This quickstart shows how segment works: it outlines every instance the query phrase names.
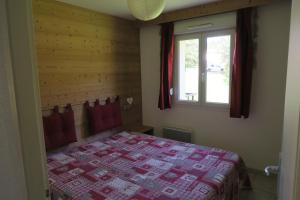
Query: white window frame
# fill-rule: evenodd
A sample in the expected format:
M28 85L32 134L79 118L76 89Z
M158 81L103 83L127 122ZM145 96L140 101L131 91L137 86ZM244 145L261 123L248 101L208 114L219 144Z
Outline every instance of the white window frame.
M174 78L175 84L175 96L174 94L175 101L173 101L177 104L196 105L201 106L214 107L229 108L229 103L206 102L206 95L207 73L207 64L206 60L207 44L206 42L208 37L227 35L231 35L231 45L230 50L231 55L230 60L229 81L231 84L231 75L233 62L233 58L235 38L235 29L223 29L221 30L206 31L188 34L184 34L175 36L175 68L174 72L175 74ZM180 62L179 58L180 54L179 42L185 40L189 40L192 39L199 39L199 70L198 93L198 101L180 100ZM229 86L229 101L230 103L230 88Z

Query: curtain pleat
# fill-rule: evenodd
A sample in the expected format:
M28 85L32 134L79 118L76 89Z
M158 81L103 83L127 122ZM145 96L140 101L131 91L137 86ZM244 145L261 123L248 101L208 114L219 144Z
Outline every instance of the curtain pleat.
M171 94L173 74L173 70L174 50L174 24L172 23L166 23L161 25L161 69L160 82L160 86L159 99L158 106L161 110L170 109L172 105L171 106L171 101L172 99Z
M252 8L245 8L247 9L242 9L237 12L237 18L236 37L234 55L232 73L231 89L230 112L230 117L235 118L248 118L250 110L251 89L252 81L252 73L254 62L254 46L252 32Z

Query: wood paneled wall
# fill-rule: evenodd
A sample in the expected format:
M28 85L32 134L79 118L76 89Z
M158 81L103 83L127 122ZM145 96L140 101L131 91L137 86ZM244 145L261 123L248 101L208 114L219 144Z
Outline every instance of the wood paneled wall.
M94 102L96 98L102 100L108 97L112 97L119 94L124 105L127 97L134 97L134 104L131 109L122 111L124 125L137 124L141 123L142 114L141 105L140 55L139 38L139 29L133 22L77 7L51 0L33 0L33 13L35 25L35 35L39 73L40 87L42 105L42 109L45 115L55 105L63 106L68 103L71 103L75 112L75 117L77 132L78 136L84 136L86 122L83 110L83 103L87 100Z

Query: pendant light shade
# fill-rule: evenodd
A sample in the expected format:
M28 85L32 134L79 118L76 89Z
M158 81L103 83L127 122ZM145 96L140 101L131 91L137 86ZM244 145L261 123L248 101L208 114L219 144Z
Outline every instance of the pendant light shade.
M127 0L128 5L129 9L134 17L140 20L146 21L151 20L157 17L163 12L166 2L166 0Z

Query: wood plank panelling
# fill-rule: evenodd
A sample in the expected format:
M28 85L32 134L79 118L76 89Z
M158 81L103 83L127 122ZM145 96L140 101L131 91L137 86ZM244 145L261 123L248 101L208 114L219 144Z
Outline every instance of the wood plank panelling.
M71 103L75 112L75 118L77 133L80 137L85 135L86 121L82 104L87 100L93 102L96 98L103 99L114 96L120 95L123 105L128 97L134 97L134 104L130 110L123 110L123 120L125 125L141 124L142 113L141 106L142 103L141 96L139 30L134 22L129 21L51 0L33 0L33 13L35 25L35 38L37 51L42 107L43 112L46 116L54 105L63 106L68 103Z

